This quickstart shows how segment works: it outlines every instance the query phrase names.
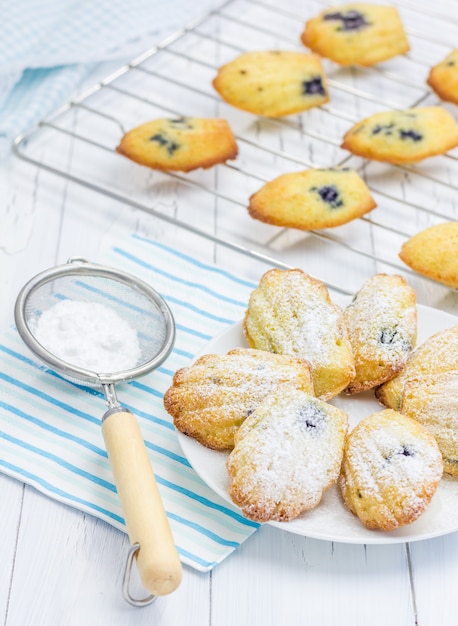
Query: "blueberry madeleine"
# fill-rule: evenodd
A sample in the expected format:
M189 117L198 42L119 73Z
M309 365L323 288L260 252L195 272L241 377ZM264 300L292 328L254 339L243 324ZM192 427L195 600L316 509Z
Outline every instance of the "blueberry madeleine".
M315 508L319 503L325 490L335 483L339 475L349 417L342 410L294 388L286 388L269 394L252 414L245 420L235 437L235 447L226 461L230 480L229 492L234 503L241 507L246 516L258 522L277 521L290 521L305 511Z
M248 210L251 217L270 224L306 230L335 227L346 223L374 209L376 204L364 182L354 170L344 168L342 169L316 169L284 174L269 182L250 197Z
M279 388L292 387L300 389L308 393L313 393L313 386L310 363L302 359L251 349L238 348L231 351L225 355L207 354L199 358L191 365L176 372L171 386L164 395L164 406L173 419L175 427L181 432L195 439L205 446L217 450L231 449L234 444L234 436L241 424L257 407L266 395Z
M450 328L437 332L410 353L406 366L399 374L376 389L376 397L385 407L400 411L405 385L410 381L426 374L434 376L453 371L458 369L458 324Z
M354 358L342 309L332 301L326 285L298 268L287 270L274 268L264 273L255 289L251 292L243 323L243 329L249 345L254 348L304 359L311 364L314 394L322 400L327 400L335 396L348 386L355 374Z
M209 168L217 164L236 158L238 151L236 141L226 120L222 119L187 117L174 118L176 119L161 118L143 124L131 130L125 134L117 148L117 152L138 163L154 169L166 171L182 171L186 172L199 168Z
M401 413L418 421L429 430L435 438L442 454L445 472L454 476L458 476L458 370L432 375L425 375L407 381L404 389L401 406Z
M327 83L321 64L320 58L316 55L289 51L258 51L245 53L219 68L217 75L213 81L213 86L223 99L233 106L252 113L265 116L279 117L301 112L328 102L329 98Z
M398 12L395 7L358 3L328 8L307 22L301 39L305 46L322 56L342 65L355 65L370 66L407 52L410 46Z
M458 146L458 126L453 116L443 108L439 106L420 107L399 111L386 111L375 114L357 123L345 134L342 147L359 156L369 159L394 163L415 163L432 156L442 154Z
M392 410L385 410L366 417L351 431L346 441L339 484L345 504L361 521L368 528L389 531L414 522L427 509L436 490L443 473L442 457L435 439L432 434L418 422Z
M345 309L345 317L355 360L356 375L345 391L349 394L358 393L376 387L389 380L405 368L410 353L415 345L417 332L417 319L416 296L414 289L408 285L404 278L398 275L377 274L365 282L353 299L352 303Z

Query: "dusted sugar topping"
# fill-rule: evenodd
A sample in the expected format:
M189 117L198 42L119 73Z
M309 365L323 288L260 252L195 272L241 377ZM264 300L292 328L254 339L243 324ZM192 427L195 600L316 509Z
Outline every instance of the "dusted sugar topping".
M234 502L241 507L245 515L254 520L264 522L270 520L288 521L296 517L302 512L318 505L324 491L337 480L339 472L348 420L344 412L303 392L291 388L271 393L241 427L237 434L235 447L228 458L227 465L230 478L230 494Z
M349 435L345 447L340 484L343 496L346 503L368 528L390 530L411 523L425 511L435 492L443 471L443 465L440 452L434 437L419 423L392 410L386 410L363 419Z
M409 355L415 344L417 331L416 292L406 283L405 279L396 275L378 274L367 280L345 311L345 316L355 359L356 375L347 389L347 393L355 393L370 389L392 378L405 367Z
M443 457L444 465L444 471L454 476L458 476L458 369L447 372L422 376L416 379L408 380L405 386L401 406L401 412L423 424L435 438Z
M142 357L137 332L113 310L106 306L98 303L72 300L62 300L41 314L34 330L35 337L47 350L68 363L98 373L112 373L134 368Z
M225 355L206 355L200 358L192 365L177 372L174 377L172 386L168 389L164 397L164 406L173 417L176 428L182 432L196 439L208 447L216 449L229 449L233 447L235 433L243 422L258 406L265 396L279 387L291 386L313 394L313 386L309 363L303 360L285 355L277 355L253 349L236 349Z
M458 369L458 325L436 333L415 349L410 355L404 370L389 381L380 386L376 391L376 395L379 401L387 407L396 410L400 410L404 388L407 381L426 375L436 375Z
M275 353L305 355L313 364L317 361L326 362L332 358L327 349L330 345L335 344L332 335L341 315L341 311L327 300L320 286L316 289L316 283L300 272L283 273L281 280L277 285L274 274L271 281L266 276L259 289L252 293L249 303L249 313L246 323L248 331L259 332L262 348L270 350Z
M331 397L347 386L354 374L354 362L342 309L330 300L326 286L300 270L270 270L264 274L257 289L252 292L244 322L244 329L248 340L253 347L275 353L292 355L308 360L312 367L316 395L324 399Z

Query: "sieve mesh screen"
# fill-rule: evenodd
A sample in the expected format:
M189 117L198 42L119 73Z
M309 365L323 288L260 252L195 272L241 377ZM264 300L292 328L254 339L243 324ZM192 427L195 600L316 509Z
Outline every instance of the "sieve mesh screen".
M115 383L145 373L159 364L171 350L174 338L174 325L173 318L165 302L150 286L127 274L85 262L83 263L70 263L60 268L54 268L36 277L25 286L16 303L16 319L19 332L29 348L54 369L67 378L92 384L103 383L100 377L116 377ZM75 303L85 303L98 306L119 319L123 322L122 328L135 331L140 351L140 356L136 364L126 370L95 372L89 367L53 352L50 346L53 342L46 345L37 335L41 317L63 301L71 301ZM116 350L116 344L111 349Z

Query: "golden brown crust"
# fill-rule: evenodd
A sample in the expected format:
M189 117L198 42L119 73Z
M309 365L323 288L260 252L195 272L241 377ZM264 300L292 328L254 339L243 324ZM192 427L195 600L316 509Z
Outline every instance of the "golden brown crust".
M183 433L195 439L207 447L220 450L231 449L234 444L234 436L240 426L268 393L280 387L291 386L313 394L310 364L299 358L277 355L257 350L240 348L231 351L226 355L207 354L201 357L190 366L179 370L174 375L171 386L164 395L164 407L172 417L176 428Z
M262 276L258 286L251 294L243 323L244 332L250 346L260 349L281 354L287 354L305 359L311 363L315 395L324 400L331 398L347 387L355 373L353 355L343 312L341 308L331 301L327 288L321 281L315 279L299 269L285 270L273 269L268 271Z
M426 374L436 375L458 369L458 325L452 327L434 334L412 352L409 357L406 366L402 372L376 389L376 397L386 407L399 411L401 407L402 397L405 385L408 380L417 378Z
M301 112L323 104L329 100L329 96L326 78L322 68L320 59L317 55L288 51L259 51L245 53L219 68L217 75L213 81L213 86L223 99L234 107L259 115L279 117Z
M432 107L419 107L401 111L387 111L375 114L357 123L344 135L343 142L341 147L348 150L354 154L365 158L392 163L416 163L426 158L445 153L458 145L458 126L453 116L440 106Z
M417 272L452 288L458 288L458 222L448 222L430 227L416 234L403 244L399 256L404 263Z
M326 9L317 16L307 21L304 31L301 36L302 43L313 51L342 65L355 65L371 66L398 55L406 53L410 47L398 12L395 7L374 5L363 3L355 3Z
M427 79L427 83L442 100L458 104L458 49L455 49L446 56L445 59L432 68Z
M346 168L341 170L335 169L320 169L284 174L269 182L250 197L248 211L251 217L269 224L306 230L335 227L346 223L374 209L376 204L364 182L354 170Z
M230 481L230 495L235 504L241 507L244 514L251 519L260 522L272 520L289 521L295 518L302 512L313 508L318 505L325 490L336 482L339 474L348 422L346 413L299 390L287 388L269 394L252 415L246 419L236 435L235 447L227 459L227 465Z
M180 171L187 172L200 168L206 169L218 164L237 157L238 149L236 141L226 120L189 117L172 119L162 118L151 121L135 128L125 134L117 148L117 152L138 163L154 169L166 171Z
M366 281L354 298L352 303L345 309L345 317L355 360L356 375L345 391L349 394L359 393L378 386L392 378L404 369L409 355L416 342L417 325L416 295L414 289L408 285L404 278L397 275L377 274Z
M356 515L367 528L389 531L413 522L427 509L442 476L443 468L442 458L434 437L418 422L389 409L366 417L352 430L346 441L339 484L345 504Z
M423 376L416 379L411 379L406 382L402 398L401 412L405 415L420 422L436 439L444 461L444 471L454 476L458 476L458 370L448 372Z

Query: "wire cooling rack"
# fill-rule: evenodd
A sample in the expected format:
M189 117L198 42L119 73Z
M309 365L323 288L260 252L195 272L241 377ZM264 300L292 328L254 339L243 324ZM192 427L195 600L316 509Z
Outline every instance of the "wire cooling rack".
M218 67L244 51L268 49L306 50L299 40L306 20L328 5L320 1L283 0L280 8L275 0L230 0L122 68L43 121L29 133L15 139L16 155L46 170L132 208L143 211L189 234L189 251L198 250L204 240L215 248L219 255L244 254L249 262L281 267L300 267L325 281L332 290L351 294L372 274L383 271L403 274L416 289L419 301L452 301L453 307L457 305L456 293L409 270L397 256L404 240L435 223L458 219L457 194L458 154L456 150L412 166L395 166L358 159L340 147L344 133L357 121L378 111L441 103L425 82L430 69L455 47L458 22L450 0L425 9L408 0L396 2L411 44L410 52L373 68L342 68L324 59L323 63L330 87L330 103L302 114L279 119L263 118L238 110L222 101L211 85ZM251 219L246 209L249 196L278 174L314 167L329 167L345 165L356 168L366 181L378 206L372 213L339 228L306 232L275 227ZM126 159L114 151L125 131L157 117L181 116L226 117L237 139L240 151L236 160L209 170L182 174L155 172ZM72 162L62 162L61 153L66 141L72 144ZM345 269L349 268L349 284L341 284ZM441 104L455 114L453 105ZM339 282L334 281L337 266L339 270Z

